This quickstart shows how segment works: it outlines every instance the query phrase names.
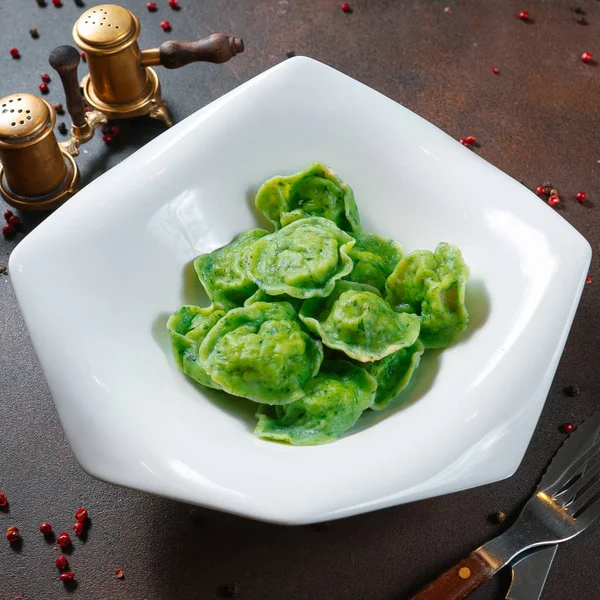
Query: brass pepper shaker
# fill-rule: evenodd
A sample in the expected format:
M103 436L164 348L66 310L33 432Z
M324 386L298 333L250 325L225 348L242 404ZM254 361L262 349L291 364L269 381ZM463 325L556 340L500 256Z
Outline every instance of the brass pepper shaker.
M168 68L178 68L189 63L198 61L225 62L243 50L243 40L222 34L215 34L196 42L165 42L159 48L140 51L137 41L140 31L140 21L131 11L117 5L105 4L90 8L80 16L73 28L73 37L77 46L86 52L89 72L81 81L84 97L90 106L103 113L110 119L135 117L145 115L161 120L167 125L172 124L166 104L162 99L160 83L156 73L150 66L162 65Z
M0 194L8 204L18 209L33 210L51 210L72 196L79 188L79 172L74 160L67 150L60 147L55 137L53 129L56 119L55 109L44 99L28 94L12 94L0 100Z

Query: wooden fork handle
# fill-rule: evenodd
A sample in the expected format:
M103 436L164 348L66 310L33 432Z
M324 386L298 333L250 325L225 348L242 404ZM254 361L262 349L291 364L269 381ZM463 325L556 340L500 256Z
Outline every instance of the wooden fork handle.
M495 570L476 549L466 558L451 568L411 598L411 600L463 600L481 585L493 577Z

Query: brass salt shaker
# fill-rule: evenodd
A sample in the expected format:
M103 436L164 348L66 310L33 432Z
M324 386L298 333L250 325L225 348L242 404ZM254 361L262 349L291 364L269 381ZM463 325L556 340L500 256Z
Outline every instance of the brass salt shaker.
M83 13L73 27L73 37L75 42L86 54L89 72L81 81L84 96L89 106L103 113L110 119L135 117L146 115L162 121L169 127L172 123L166 104L162 98L160 83L156 71L150 67L161 65L167 68L178 68L189 63L198 61L225 62L243 50L243 40L222 34L214 34L196 42L165 42L158 49L140 50L138 43L141 23L131 11L117 5L104 4L90 8Z

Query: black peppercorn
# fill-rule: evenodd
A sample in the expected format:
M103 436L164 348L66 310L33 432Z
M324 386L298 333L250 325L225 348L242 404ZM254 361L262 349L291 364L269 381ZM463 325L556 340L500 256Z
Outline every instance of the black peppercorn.
M573 384L570 385L565 387L563 391L567 396L574 397L578 395L580 391L577 385Z
M219 588L219 596L228 598L235 597L239 595L239 585L235 584L223 585Z

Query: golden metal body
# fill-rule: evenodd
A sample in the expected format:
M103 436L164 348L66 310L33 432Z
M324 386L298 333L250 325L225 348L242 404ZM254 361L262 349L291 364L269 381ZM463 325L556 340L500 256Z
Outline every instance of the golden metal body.
M49 103L38 97L27 94L13 94L0 100L0 195L13 207L29 210L46 210L54 208L72 196L79 188L79 171L70 153L65 149L60 147L55 137L53 129L56 119L55 110Z
M96 127L107 121L106 116L98 111L91 111L86 114L86 123L80 127L73 126L69 141L58 143L54 134L56 115L55 109L44 99L28 94L13 94L0 100L0 196L13 207L25 210L51 210L66 201L80 189L80 173L73 157L79 155L79 146L93 137Z
M139 19L128 10L117 5L105 4L91 8L83 13L74 25L73 37L77 45L86 52L89 72L81 82L85 99L90 106L106 115L109 119L134 117L148 115L162 121L168 126L172 125L166 104L162 99L160 85L157 74L147 64L158 64L158 50L140 51L137 41L140 29Z

